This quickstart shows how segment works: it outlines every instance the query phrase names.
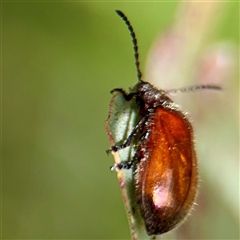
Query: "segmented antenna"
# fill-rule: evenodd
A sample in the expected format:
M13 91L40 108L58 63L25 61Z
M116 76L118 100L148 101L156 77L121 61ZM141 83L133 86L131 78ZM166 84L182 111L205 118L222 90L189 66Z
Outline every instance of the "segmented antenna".
M221 91L222 89L221 87L214 85L195 85L191 86L178 89L173 89L167 90L164 92L172 94L179 93L189 92L193 91L206 90L217 90Z
M119 10L116 10L116 12L123 20L128 27L128 28L130 32L130 34L132 38L133 45L134 51L135 63L137 71L137 76L139 81L143 81L141 80L142 74L140 70L139 56L138 49L137 41L135 33L129 21L125 15L124 14L124 13Z

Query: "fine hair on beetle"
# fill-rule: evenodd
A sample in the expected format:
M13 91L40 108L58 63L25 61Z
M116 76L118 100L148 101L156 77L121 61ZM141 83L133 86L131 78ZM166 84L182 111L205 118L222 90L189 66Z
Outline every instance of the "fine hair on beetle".
M129 169L134 166L134 184L136 195L136 201L145 224L146 230L149 235L156 235L165 233L171 230L183 222L191 209L196 196L198 184L198 178L197 161L193 139L193 132L191 124L185 115L167 95L171 94L202 90L220 90L221 88L215 85L195 85L183 88L166 90L158 89L148 82L142 81L142 74L140 68L138 48L136 36L132 26L123 12L116 10L116 13L120 16L127 26L131 36L133 44L135 63L137 74L138 82L128 93L121 88L115 88L110 92L121 94L127 102L135 98L138 108L140 117L138 123L134 126L132 131L127 138L123 140L121 144L112 146L106 153L116 152L129 146L135 142L137 142L136 150L131 160L117 163L110 169L114 170Z

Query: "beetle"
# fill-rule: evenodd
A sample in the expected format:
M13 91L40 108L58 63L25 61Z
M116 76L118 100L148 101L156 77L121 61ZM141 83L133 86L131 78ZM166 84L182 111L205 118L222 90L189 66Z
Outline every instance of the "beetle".
M129 21L123 12L116 10L116 13L123 19L129 30L132 38L138 82L128 93L120 88L113 89L111 93L117 92L123 96L127 102L135 98L138 108L138 112L140 119L128 137L121 144L113 146L106 153L117 152L131 145L137 139L137 146L135 154L131 160L115 164L111 169L129 169L134 167L134 183L136 199L142 218L143 218L148 235L157 235L165 233L173 229L177 226L185 219L192 207L196 196L198 185L198 179L197 160L193 140L193 130L191 124L184 114L168 96L169 93L193 91L204 89L220 90L220 86L210 85L199 85L173 90L166 90L158 89L148 82L143 81L140 69L139 57L137 41L135 33Z

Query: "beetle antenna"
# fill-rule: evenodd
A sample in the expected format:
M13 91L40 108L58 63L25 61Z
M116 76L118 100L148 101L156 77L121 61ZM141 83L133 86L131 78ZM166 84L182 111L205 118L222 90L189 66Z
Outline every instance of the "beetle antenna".
M136 69L137 69L137 76L139 81L141 82L142 80L141 81L142 74L140 70L139 56L138 49L137 41L135 33L132 26L131 25L129 21L125 15L124 13L119 10L116 10L116 12L123 20L127 26L130 32L130 34L132 38L134 53Z
M172 94L179 93L189 92L203 90L216 90L220 91L223 89L219 86L215 85L192 85L194 86L182 87L184 88L174 89L167 90L164 92Z

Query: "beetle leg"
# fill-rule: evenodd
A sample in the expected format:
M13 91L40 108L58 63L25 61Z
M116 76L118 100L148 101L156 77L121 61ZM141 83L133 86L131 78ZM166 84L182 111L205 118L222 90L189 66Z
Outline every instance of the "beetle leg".
M110 94L111 92L111 94L115 92L118 92L122 94L126 101L130 101L136 94L136 92L126 93L123 89L119 88L114 88L116 89L111 90Z
M141 119L138 123L134 128L130 135L128 137L124 142L123 144L119 145L112 146L109 150L106 151L108 155L111 152L118 152L118 151L127 147L130 146L130 145L134 138L145 122L147 120L148 116L149 115L145 115L145 116L141 118Z

